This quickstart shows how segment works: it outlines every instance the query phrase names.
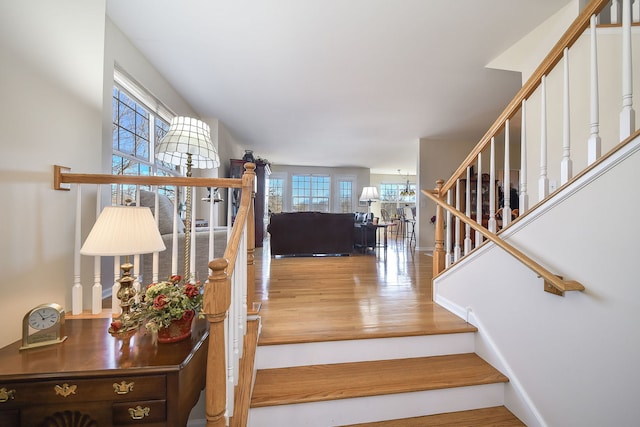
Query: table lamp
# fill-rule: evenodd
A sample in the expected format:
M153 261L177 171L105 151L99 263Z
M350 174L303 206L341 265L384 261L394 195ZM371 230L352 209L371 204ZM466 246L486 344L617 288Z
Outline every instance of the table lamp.
M370 221L371 205L372 201L379 199L379 195L376 187L364 187L359 200L362 201L366 201L368 204L368 212L367 221Z
M131 301L135 296L136 292L133 285L135 278L131 276L131 270L133 266L129 261L129 256L157 252L164 250L165 246L150 209L146 207L112 206L107 206L100 214L79 252L84 255L105 256L126 256L125 261L121 266L122 276L117 280L120 285L117 295L122 309L122 314L129 314Z
M219 167L220 163L219 157L212 143L210 135L210 127L202 121L192 118L179 116L172 119L168 131L156 147L156 159L163 162L180 166L186 166L186 177L192 177L191 167L202 169ZM184 270L183 274L185 282L190 279L190 264L192 208L192 186L186 186L186 197L184 253Z

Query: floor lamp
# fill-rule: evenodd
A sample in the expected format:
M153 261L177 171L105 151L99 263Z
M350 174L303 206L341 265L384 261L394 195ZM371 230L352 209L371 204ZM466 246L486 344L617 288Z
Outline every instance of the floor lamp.
M186 177L192 177L192 168L207 169L219 167L220 163L219 156L211 141L210 128L206 123L194 118L178 116L172 119L168 131L156 147L156 159L166 163L186 167ZM184 280L188 282L191 278L190 264L191 238L192 186L186 186L186 193L184 265Z
M376 187L364 187L359 200L362 201L366 201L368 204L368 209L367 222L371 221L371 203L375 200L379 200L379 195Z

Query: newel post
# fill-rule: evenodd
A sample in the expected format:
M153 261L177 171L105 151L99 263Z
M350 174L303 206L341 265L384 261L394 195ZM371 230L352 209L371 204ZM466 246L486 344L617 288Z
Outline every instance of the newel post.
M435 245L433 255L433 275L434 277L445 269L445 260L444 239L445 235L444 224L444 213L443 209L440 205L436 205L436 212L435 235ZM435 194L436 192L437 197L442 198L441 191L445 180L439 179L436 183Z
M256 191L256 185L257 181L255 171L256 165L252 163L245 163L245 172L242 177L243 181L243 188L250 188L251 200L247 217L247 225L246 229L247 237L247 290L246 288L248 312L254 313L255 293L255 220L256 222L254 206Z
M223 258L217 258L209 262L211 273L208 284L206 284L203 305L203 310L209 322L209 339L206 374L206 427L226 427L225 415L226 409L226 389L227 385L225 341L226 337L224 326L231 300L231 281L227 274L228 261Z

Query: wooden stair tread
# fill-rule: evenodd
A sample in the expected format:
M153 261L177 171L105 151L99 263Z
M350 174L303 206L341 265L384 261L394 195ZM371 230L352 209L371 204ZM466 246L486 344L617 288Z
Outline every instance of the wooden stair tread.
M479 427L514 427L527 426L503 406L499 407L495 407L433 415L420 417L377 422L356 424L342 427L448 427L466 427L470 426Z
M259 370L257 373L250 407L259 407L359 397L429 390L505 382L509 379L474 353L416 358L305 366Z

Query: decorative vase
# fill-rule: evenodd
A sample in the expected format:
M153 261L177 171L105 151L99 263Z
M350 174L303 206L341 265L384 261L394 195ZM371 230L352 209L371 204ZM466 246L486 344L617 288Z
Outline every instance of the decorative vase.
M245 153L243 157L242 158L245 162L249 162L254 163L255 161L254 155L252 150L245 150Z
M174 320L166 327L160 328L157 334L159 343L172 343L184 340L191 336L191 328L194 312L190 311L191 312L185 312L185 315L180 319Z

